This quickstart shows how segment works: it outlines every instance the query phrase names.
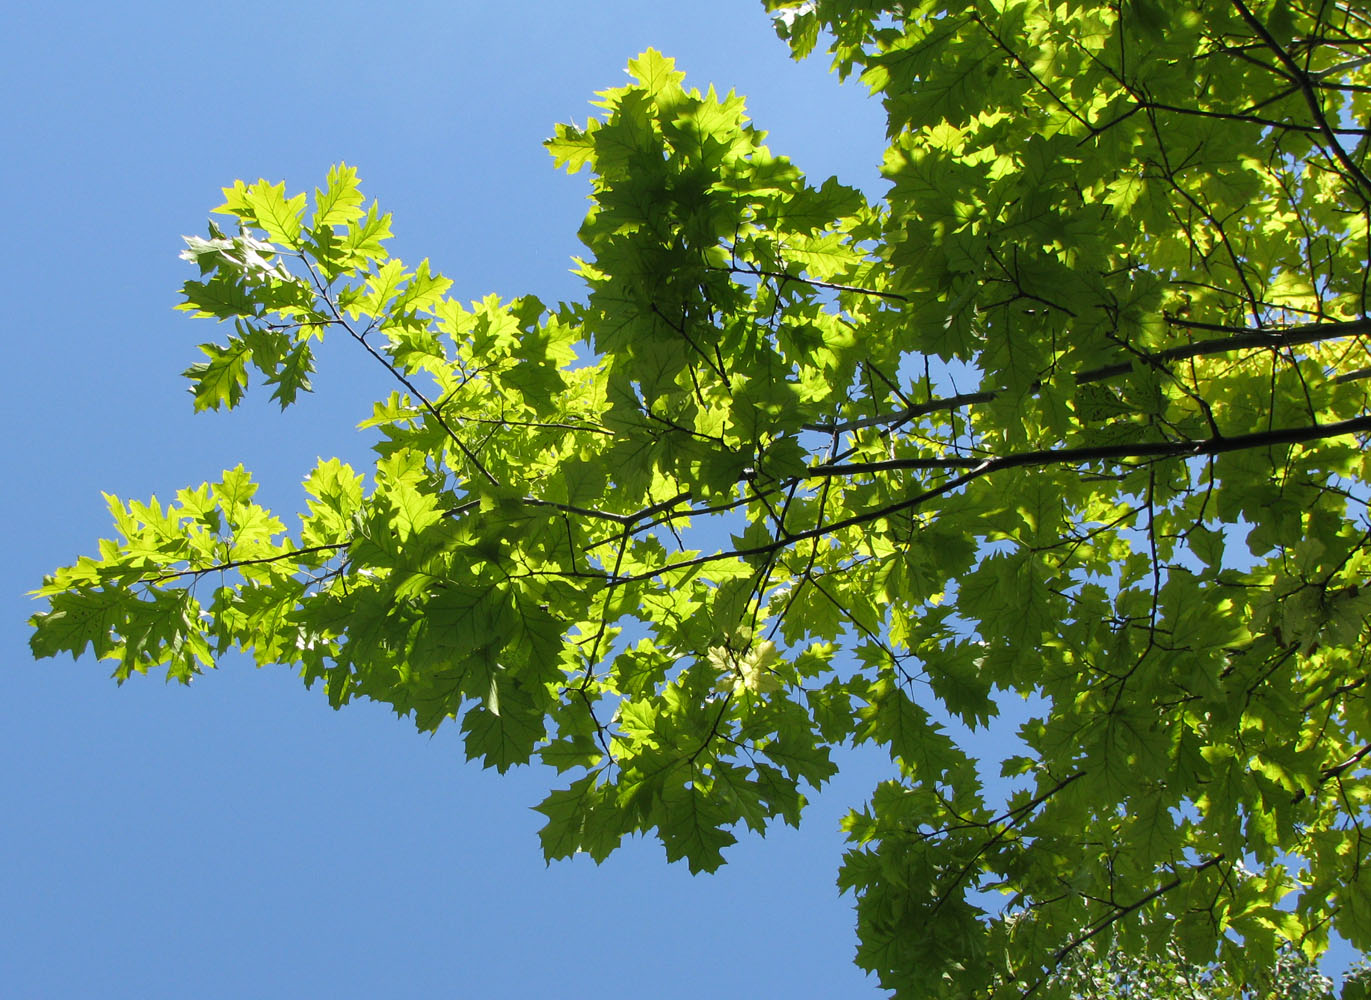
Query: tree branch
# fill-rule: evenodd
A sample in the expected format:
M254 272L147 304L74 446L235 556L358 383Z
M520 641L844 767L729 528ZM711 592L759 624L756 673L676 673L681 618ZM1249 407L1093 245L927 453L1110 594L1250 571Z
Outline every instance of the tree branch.
M1331 424L1279 429L1232 436L1221 435L1195 441L1142 442L1075 448L1043 449L984 460L957 458L914 458L814 466L804 474L806 478L820 478L892 471L946 468L978 468L988 462L994 471L1004 468L1058 464L1077 464L1096 461L1180 457L1221 454L1225 452L1283 444L1291 444L1362 432L1371 432L1371 415Z
M368 343L364 334L359 334L341 313L333 299L320 288L320 294L339 324L376 360L381 364L420 401L456 445L463 455L492 485L499 485L498 481L484 466L447 423L440 412L428 398L411 383L407 377ZM318 286L319 282L312 267L306 258L304 262Z
M727 267L719 266L707 266L706 270L720 271L730 273L743 274L774 279L782 282L793 281L813 287L828 290L861 294L903 302L908 300L907 296L897 293L838 283L828 282L787 273L756 268L732 265Z
M1304 70L1270 33L1265 26L1251 11L1242 0L1231 0L1233 6L1242 18L1272 52L1298 86L1306 100L1314 120L1334 156L1360 188L1363 200L1371 196L1371 179L1351 158L1337 137L1322 108L1314 82Z
M985 459L965 473L901 501L875 507L828 524L792 533L762 545L699 556L626 577L609 579L610 586L656 578L668 572L702 565L722 559L763 556L802 541L827 536L842 530L880 520L956 490L982 476L1010 468L1071 464L1106 460L1188 458L1283 444L1294 444L1371 431L1371 415L1331 424L1288 428L1231 436L1212 437L1195 441L1153 442L1079 448L1038 450ZM932 460L910 459L841 466L815 466L798 478L915 469Z
M139 580L140 583L155 584L189 576L201 576L209 573L233 570L244 566L268 564L289 559L296 556L347 548L350 542L341 542L316 545L293 550L266 557L235 560L202 568L179 571Z
M1168 882L1154 889L1132 903L1121 905L1115 904L1114 911L1097 921L1088 930L1073 938L1053 954L1051 962L1053 971L1078 948L1119 921L1161 896L1179 887L1182 883L1182 878L1177 876ZM1189 874L1196 874L1220 863L1226 859L1222 853L1189 867ZM1045 976L1037 979L1020 997L1025 1000L1039 990L1047 980Z
M1213 332L1227 332L1229 336L1209 339L1140 355L1143 362L1155 367L1174 361L1253 348L1280 349L1331 340L1371 334L1371 318L1363 317L1354 320L1332 323L1307 324L1272 333L1246 328L1177 320L1167 320L1174 326ZM993 400L1000 394L996 390L987 390L936 399L913 405L895 413L861 418L837 424L806 424L803 429L829 433L840 433L883 424L900 424L932 412L957 409ZM1136 362L1126 361L1075 373L1076 384L1103 381L1132 371ZM1038 380L1029 386L1030 393L1041 390L1042 381Z

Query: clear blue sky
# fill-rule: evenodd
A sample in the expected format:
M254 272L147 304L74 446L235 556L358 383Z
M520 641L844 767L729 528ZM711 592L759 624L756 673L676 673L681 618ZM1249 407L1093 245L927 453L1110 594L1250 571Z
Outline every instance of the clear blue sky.
M569 272L587 181L557 173L540 144L559 120L585 121L594 91L623 83L625 62L650 45L676 58L693 86L739 90L774 147L818 179L835 174L878 195L884 118L857 86L838 87L820 60L794 65L757 2L709 0L691 3L260 3L178 3L27 5L6 13L0 39L7 235L0 245L4 309L4 539L2 632L6 688L0 707L0 857L0 996L21 998L530 997L881 997L852 964L853 914L833 885L843 843L837 822L884 774L874 757L855 759L809 810L804 829L742 839L719 874L692 878L653 842L629 843L599 869L586 859L544 867L531 808L556 778L528 768L502 778L465 763L456 728L425 738L381 707L359 703L337 714L289 673L230 662L187 689L140 677L118 689L98 662L31 661L24 621L37 607L23 594L111 531L100 490L138 499L209 479L243 461L263 484L261 496L287 520L300 502L298 480L323 455L368 465L367 438L353 427L391 387L347 342L324 347L314 395L284 415L259 390L234 414L193 416L181 372L216 329L171 310L190 267L177 259L181 233L201 233L222 184L265 177L308 190L339 160L358 166L366 192L395 215L392 252L411 262L428 255L462 297L533 292L552 302L580 293Z
M0 854L0 996L21 998L584 997L631 992L660 997L882 995L852 966L853 914L833 885L842 845L837 819L871 790L880 770L865 763L812 807L804 830L742 840L719 875L692 878L653 842L630 843L598 869L587 859L544 867L531 808L555 779L528 769L503 778L465 763L456 728L428 739L374 704L335 712L287 672L231 663L187 689L140 677L117 689L105 663L30 660L24 620L37 608L23 593L111 531L100 492L163 497L243 461L288 522L299 501L298 481L322 454L367 464L367 439L353 427L391 387L341 342L324 351L314 396L284 415L258 391L234 414L193 416L181 375L215 327L171 311L190 267L177 259L181 233L200 233L223 184L263 177L310 189L341 159L358 166L366 192L395 214L393 252L409 261L429 256L463 297L534 292L552 301L579 294L569 272L587 181L557 173L540 144L559 120L585 120L594 91L623 83L626 60L651 45L676 58L693 85L738 89L774 145L819 179L832 173L877 192L883 118L858 87L837 88L821 62L793 65L758 4L731 0L688 3L183 3L20 5L7 10L0 35L7 236L0 245L4 299L4 642L6 693L0 704Z

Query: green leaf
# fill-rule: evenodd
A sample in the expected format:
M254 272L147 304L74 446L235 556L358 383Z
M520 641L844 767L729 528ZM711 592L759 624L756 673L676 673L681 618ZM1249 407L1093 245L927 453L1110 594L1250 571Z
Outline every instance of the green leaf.
M182 374L193 382L192 391L197 411L208 409L233 408L240 402L248 384L247 365L252 359L252 352L242 340L231 339L227 347L211 344L201 344L200 349L210 360L191 366Z
M386 256L383 241L391 237L390 225L391 219L390 214L380 215L374 202L361 217L348 222L346 234L341 243L343 258L353 266L364 266L370 262L384 260Z
M301 230L301 216L305 207L306 197L303 193L287 199L284 181L273 185L262 179L250 186L238 180L232 188L224 188L225 203L216 208L215 212L235 215L245 224L258 226L266 232L268 239L292 247Z
M535 713L506 710L498 712L488 707L477 706L469 710L464 717L462 727L466 735L465 745L469 757L481 759L485 767L494 767L503 774L516 764L525 764L531 759L534 746L545 734L541 716Z
M364 200L360 191L356 168L341 163L329 169L326 189L315 188L313 227L330 227L351 224L363 216L362 207Z
M671 787L664 799L666 814L662 828L663 840L668 861L685 860L692 874L702 871L714 872L725 862L721 850L736 843L736 838L722 826L731 822L731 818L714 797L693 787L681 788Z
M67 652L76 660L89 648L103 658L112 648L110 637L122 619L125 599L118 591L80 589L55 594L49 598L49 610L35 615L29 621L35 630L30 639L30 647L35 657L51 657Z

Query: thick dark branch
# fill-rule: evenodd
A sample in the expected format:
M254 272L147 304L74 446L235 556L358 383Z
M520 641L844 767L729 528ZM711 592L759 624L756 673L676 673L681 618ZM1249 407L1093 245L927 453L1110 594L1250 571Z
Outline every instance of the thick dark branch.
M1343 167L1360 188L1364 200L1371 196L1371 179L1351 158L1337 137L1323 110L1314 81L1292 56L1270 33L1262 22L1251 11L1242 0L1231 0L1232 4L1242 18L1272 52L1301 91L1310 109L1313 119L1334 157Z
M848 527L859 526L917 506L936 497L955 490L984 474L991 466L991 460L987 460L978 467L939 486L922 492L913 497L897 503L867 510L835 522L799 532L786 534L766 544L720 552L669 564L631 576L610 580L611 585L642 581L656 578L674 570L690 568L723 559L765 556L803 541L820 538Z
M1188 457L1302 442L1371 431L1371 415L1331 424L1317 424L1301 427L1277 429L1233 436L1219 436L1193 441L1164 441L1131 443L1076 448L1044 449L984 460L959 458L948 459L916 458L814 466L805 473L806 477L815 478L869 474L892 471L946 468L977 468L989 462L994 470L1015 467L1065 464L1074 465L1099 461Z
M1166 362L1251 348L1264 349L1286 348L1337 339L1371 334L1371 318L1364 317L1353 320L1331 323L1313 323L1288 328L1282 331L1260 331L1247 328L1233 328L1178 319L1168 320L1173 325L1190 329L1229 333L1231 335L1175 347L1147 356L1150 362ZM1091 381L1111 377L1129 370L1130 364L1121 364L1093 370L1078 377L1078 381Z
M1338 764L1324 769L1321 774L1318 786L1320 788L1329 781L1337 779L1361 762L1371 751L1371 744L1363 746L1346 760ZM1297 804L1309 796L1305 790L1300 790L1292 799L1292 804Z
M1321 86L1328 86L1325 82L1329 77L1363 68L1371 64L1371 55L1357 58L1353 58L1326 68L1326 69L1310 74L1310 79Z
M1281 349L1324 341L1371 334L1371 318L1364 317L1344 322L1307 324L1269 333L1244 327L1235 327L1176 319L1169 321L1172 325L1189 329L1228 333L1228 336L1213 338L1141 355L1142 362L1155 367L1175 361L1248 349ZM866 427L887 424L898 425L929 413L952 410L993 400L999 392L987 390L931 400L911 406L892 414L877 415L836 424L806 425L805 429L830 433L844 433ZM1102 381L1129 373L1138 362L1126 361L1075 373L1076 384ZM1040 391L1042 384L1041 379L1029 387L1030 392Z
M815 466L805 471L806 478L827 479L840 477L876 474L885 472L948 469L976 469L988 460L984 457L956 457L952 458L915 458L846 463L828 463Z
M1240 112L1221 112L1170 105L1145 99L1140 102L1140 107L1155 109L1159 111L1191 116L1247 123L1260 127L1323 135L1325 130L1317 126L1291 123ZM1371 129L1363 128L1337 128L1332 131L1338 135L1360 136L1371 135Z
M972 469L941 484L894 503L877 506L842 519L799 532L785 534L765 544L695 557L630 576L610 580L611 585L654 579L669 572L705 564L722 559L764 556L802 541L832 535L836 532L887 518L902 511L911 510L989 474L1011 468L1087 463L1106 460L1188 458L1284 444L1295 444L1358 433L1371 433L1371 415L1334 423L1188 441L1147 442L1086 448L1048 449L984 459ZM918 468L918 463L930 460L910 459L845 466L817 466L807 471L801 478Z

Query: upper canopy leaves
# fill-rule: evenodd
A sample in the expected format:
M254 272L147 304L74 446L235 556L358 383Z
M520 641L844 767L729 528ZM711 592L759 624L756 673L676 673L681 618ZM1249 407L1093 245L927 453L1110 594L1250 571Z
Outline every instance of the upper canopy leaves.
M296 668L339 706L359 695L385 701L426 729L459 719L470 755L502 770L537 756L571 776L542 805L546 856L606 855L625 834L651 830L694 870L716 868L737 827L799 822L804 789L832 776L831 747L849 740L886 746L897 770L846 823L852 842L839 882L858 896L859 961L902 996L1052 995L1051 970L1089 946L1222 959L1237 973L1269 966L1282 940L1317 954L1333 926L1363 949L1371 942L1365 871L1368 567L1366 363L1371 28L1356 4L923 2L883 7L825 1L770 3L798 54L830 31L839 72L859 71L889 110L888 195L879 205L832 179L817 185L764 146L737 96L686 90L672 61L651 50L629 64L634 83L600 94L601 117L548 141L559 165L593 173L581 302L549 310L535 298L458 303L426 261L411 271L385 253L390 218L363 204L353 169L337 166L312 201L264 181L224 191L239 234L189 238L185 309L235 324L190 372L197 408L237 405L255 367L285 406L309 383L314 338L346 334L397 384L362 423L380 433L370 479L330 460L310 473L298 537L256 505L242 470L161 505L112 503L120 538L46 581L33 651L109 656L120 678L160 665L183 680L232 647ZM1010 691L1029 699L1029 717L999 763L963 737L996 717Z

